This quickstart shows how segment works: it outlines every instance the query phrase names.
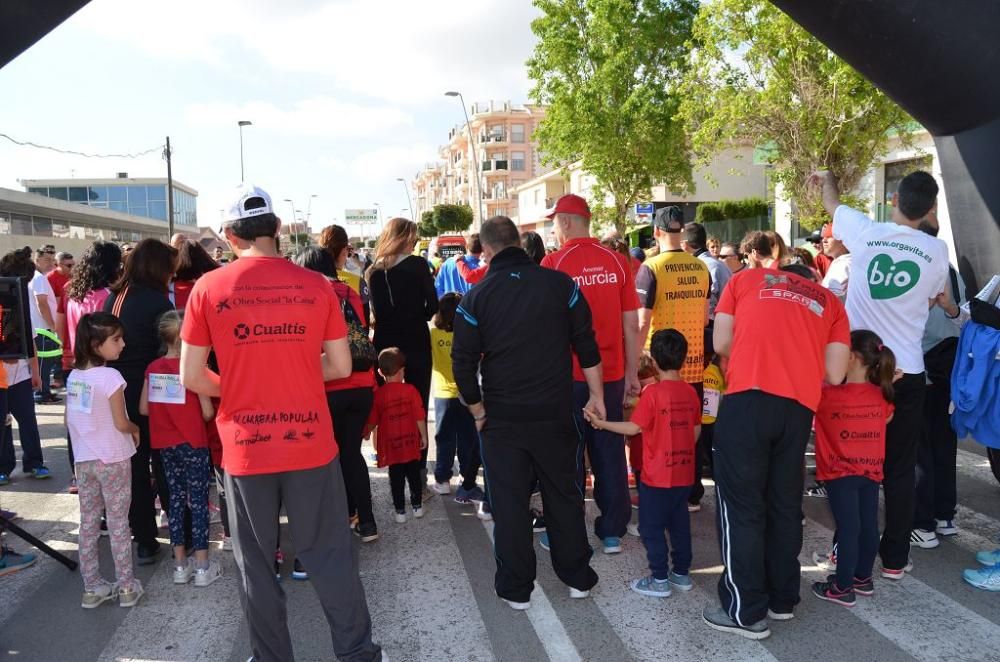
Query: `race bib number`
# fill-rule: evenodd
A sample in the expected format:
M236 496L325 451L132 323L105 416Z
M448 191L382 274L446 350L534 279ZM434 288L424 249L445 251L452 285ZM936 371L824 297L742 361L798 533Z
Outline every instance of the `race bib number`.
M91 414L93 409L93 386L84 382L76 381L70 381L67 386L67 408L72 411L88 414Z
M703 416L717 418L721 396L719 391L711 389L705 389L703 397Z
M168 374L150 373L148 379L148 398L149 402L165 404L183 405L186 400L186 391L181 382L179 374Z

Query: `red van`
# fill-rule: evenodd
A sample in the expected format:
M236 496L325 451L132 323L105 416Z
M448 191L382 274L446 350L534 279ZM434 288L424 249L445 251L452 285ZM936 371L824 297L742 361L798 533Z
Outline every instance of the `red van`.
M456 234L454 235L441 235L432 239L428 249L428 257L433 257L435 253L439 254L442 260L446 260L456 255L462 254L466 252L466 238L462 235Z

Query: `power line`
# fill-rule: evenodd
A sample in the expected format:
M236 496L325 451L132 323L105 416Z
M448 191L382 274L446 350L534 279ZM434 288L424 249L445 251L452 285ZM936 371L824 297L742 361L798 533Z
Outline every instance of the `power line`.
M87 158L119 158L134 159L151 154L163 149L163 144L137 153L123 154L93 154L53 147L39 144L29 141L20 141L4 133L0 133L0 138L3 138L17 145L38 148L64 154L86 157Z

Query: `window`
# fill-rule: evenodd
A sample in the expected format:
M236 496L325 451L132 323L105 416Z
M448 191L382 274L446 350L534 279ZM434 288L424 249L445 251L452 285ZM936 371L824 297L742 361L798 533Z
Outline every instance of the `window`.
M88 199L88 187L69 187L69 202L87 203Z
M162 185L157 186L146 186L148 201L166 201L166 186Z
M130 206L128 213L137 216L148 217L147 207L143 206L139 207Z
M165 201L149 201L148 211L149 217L159 220L166 221L167 219L167 206Z
M521 143L525 142L525 128L523 124L512 124L510 128L511 132L511 142L517 143Z
M33 217L33 224L34 236L47 237L52 236L52 219L41 217Z
M127 188L124 186L110 186L108 189L108 200L112 202L127 202Z
M70 234L70 228L69 224L64 222L53 220L52 225L52 236L55 238L69 238Z
M11 214L11 234L18 235L24 235L31 236L33 232L32 226L31 217L25 215L15 214Z
M516 171L525 171L525 152L518 151L516 152L512 152L511 157L511 170Z
M133 186L128 188L128 200L130 208L137 206L145 206L147 202L147 191L145 186Z
M106 206L108 198L108 187L102 186L96 187L89 187L88 199L92 205L95 203L105 203L98 206Z
M127 204L125 201L111 201L108 203L109 209L120 212L124 213L128 213Z
M66 187L49 187L48 192L48 197L63 200L69 200L68 195Z
M47 197L48 193L48 189L45 187L30 187L28 190L29 193L42 195Z

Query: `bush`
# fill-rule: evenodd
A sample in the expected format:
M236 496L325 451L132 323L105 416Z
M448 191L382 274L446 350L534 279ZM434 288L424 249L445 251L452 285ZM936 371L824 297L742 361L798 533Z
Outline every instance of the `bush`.
M710 202L700 203L696 210L695 221L703 224L729 220L738 220L768 216L768 203L761 197L752 197L741 200L724 200L717 202Z
M418 233L421 238L429 238L437 236L438 231L433 221L433 211L424 211L421 215L420 221L418 223Z

